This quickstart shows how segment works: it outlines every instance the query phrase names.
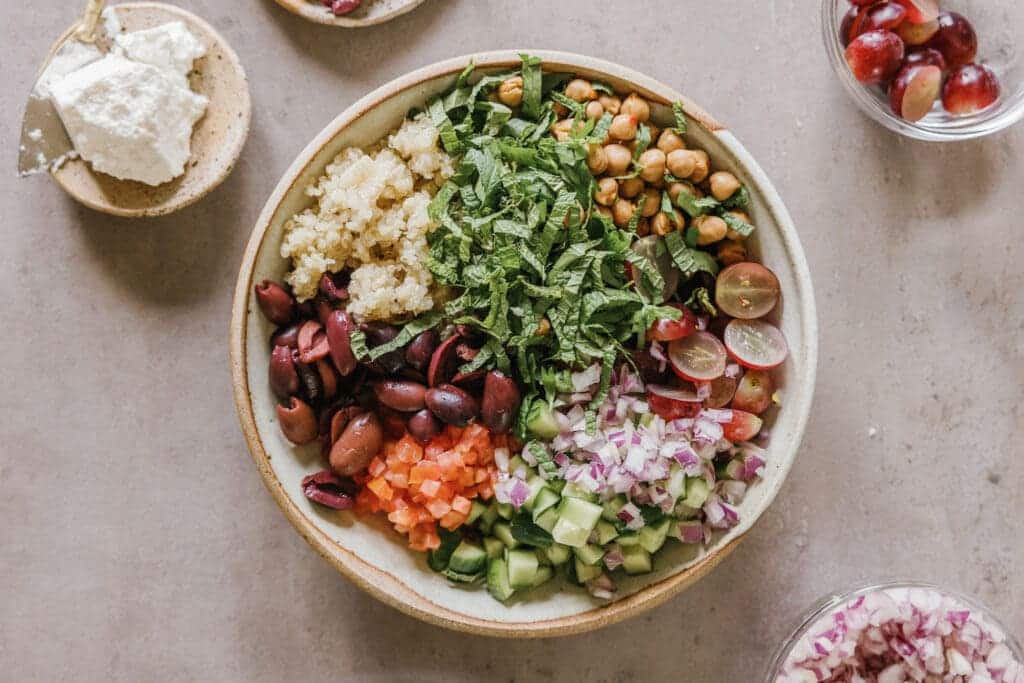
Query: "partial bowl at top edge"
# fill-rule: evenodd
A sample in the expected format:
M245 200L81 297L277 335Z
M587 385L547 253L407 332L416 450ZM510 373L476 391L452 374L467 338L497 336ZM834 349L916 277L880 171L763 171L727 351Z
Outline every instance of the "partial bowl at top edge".
M817 325L813 294L807 264L792 220L768 178L735 137L693 103L669 87L623 66L583 56L549 51L526 51L542 58L544 71L567 72L608 82L618 90L635 91L666 108L674 101L683 101L692 124L688 136L708 150L718 167L735 172L751 191L755 224L754 252L780 277L784 301L779 322L793 349L782 378L784 400L774 420L766 474L740 506L742 522L694 558L685 551L671 553L656 571L624 583L621 598L604 606L585 594L566 593L504 607L483 592L453 590L441 576L429 570L423 560L371 523L319 513L301 492L300 479L318 469L316 457L301 458L280 434L274 416L274 401L267 378L269 324L260 317L252 286L263 279L280 280L289 266L278 252L285 222L310 204L303 188L322 174L325 165L347 146L367 147L399 124L408 111L451 85L470 60L484 73L519 65L519 51L507 50L454 58L418 70L390 82L353 104L317 135L286 172L261 213L246 250L237 280L230 333L230 346L235 399L247 444L270 493L299 533L338 570L370 594L408 614L437 625L468 632L514 638L550 636L581 632L618 622L661 604L704 576L728 554L772 502L793 463L811 409L817 358Z
M357 9L352 14L337 16L332 13L330 9L317 0L274 0L282 7L294 14L310 21L324 25L347 28L355 28L372 26L389 21L409 12L421 5L426 0L367 0L377 5L385 5L381 10L375 11L372 6Z
M969 19L976 29L979 43L976 62L987 64L996 72L1001 84L1001 95L995 104L975 114L954 116L943 111L939 101L921 121L910 122L894 114L887 95L880 87L863 85L855 79L845 59L845 48L840 40L839 29L844 14L851 6L848 0L823 0L821 10L822 36L828 59L838 79L859 108L872 119L891 131L912 139L936 142L954 142L984 137L1001 131L1024 119L1024 55L1020 54L1017 28L1024 22L1024 5L1017 3L972 3L965 0L938 0L940 10L959 12Z

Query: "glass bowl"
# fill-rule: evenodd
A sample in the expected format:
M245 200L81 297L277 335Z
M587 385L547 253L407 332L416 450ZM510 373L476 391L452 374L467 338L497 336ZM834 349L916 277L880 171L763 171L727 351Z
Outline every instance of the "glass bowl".
M800 619L799 624L790 636L776 650L765 675L765 683L774 683L779 675L787 658L801 640L822 618L827 616L841 606L861 596L890 589L908 589L917 588L931 590L955 599L979 614L991 629L1001 631L1004 636L1004 642L1013 653L1018 662L1024 663L1024 650L1011 632L990 610L972 597L925 582L905 580L899 580L858 586L848 591L831 593L820 600Z
M886 92L879 86L868 86L860 83L853 76L845 60L845 49L839 37L839 26L850 5L848 0L822 0L822 31L827 54L837 76L859 107L870 117L890 130L911 138L930 141L955 141L982 137L1002 130L1024 118L1024 57L1019 46L1020 27L1024 25L1024 2L984 2L968 0L939 0L941 10L959 12L971 22L977 32L979 45L977 61L986 64L995 71L1000 81L1002 91L999 100L991 107L972 115L952 116L943 110L939 101L922 120L912 123L897 116L892 112Z

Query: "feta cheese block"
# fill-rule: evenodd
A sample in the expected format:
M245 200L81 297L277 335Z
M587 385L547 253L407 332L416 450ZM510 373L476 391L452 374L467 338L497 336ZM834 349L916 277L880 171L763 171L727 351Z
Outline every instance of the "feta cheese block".
M179 74L184 78L192 70L194 60L203 56L207 50L202 44L187 28L182 21L174 21L149 29L117 35L115 39L116 45L127 58Z
M51 85L51 96L77 152L97 170L120 179L136 180L154 186L167 182L182 174L190 155L190 142L193 126L205 113L207 99L182 86L173 73L114 54L109 54L101 60L92 63Z

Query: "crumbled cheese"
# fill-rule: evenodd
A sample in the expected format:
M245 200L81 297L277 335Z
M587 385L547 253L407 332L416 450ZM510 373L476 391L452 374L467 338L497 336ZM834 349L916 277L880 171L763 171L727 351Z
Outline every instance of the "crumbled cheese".
M135 180L156 186L182 175L191 153L190 144L193 126L204 115L208 102L206 98L191 91L186 78L194 60L205 53L203 46L181 22L172 22L155 28L116 36L116 49L101 59L90 62L49 83L50 94L77 152L96 170L121 179Z
M295 215L287 224L280 254L293 260L293 270L285 277L300 301L314 297L322 274L351 268L348 311L361 320L389 319L434 308L433 281L425 262L429 252L426 235L435 227L427 211L433 192L453 173L452 161L438 146L438 132L428 118L422 115L404 122L401 128L388 138L387 146L366 152L356 148L346 149L327 166L325 175L305 191L318 200L316 207Z

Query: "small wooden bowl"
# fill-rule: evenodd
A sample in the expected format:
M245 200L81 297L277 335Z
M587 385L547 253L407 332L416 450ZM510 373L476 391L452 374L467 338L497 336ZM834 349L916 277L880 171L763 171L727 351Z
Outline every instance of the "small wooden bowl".
M331 26L351 28L370 26L386 22L410 11L422 4L426 0L392 0L394 7L383 7L380 2L368 2L350 14L340 16L336 16L325 6L320 2L308 0L275 0L278 4L294 14L313 22Z
M454 58L410 73L374 91L343 112L310 143L284 175L265 206L245 252L236 287L230 333L230 348L235 400L247 444L270 493L299 533L333 566L367 592L402 611L436 625L474 633L516 638L560 635L590 630L632 617L669 599L708 573L731 552L773 500L793 463L811 406L817 358L817 327L812 287L805 258L789 214L765 174L731 133L682 95L653 79L612 63L565 53L527 50L542 58L545 71L568 72L609 83L618 91L636 91L654 103L653 116L659 123L672 125L671 101L683 101L692 123L686 138L708 151L715 167L734 172L752 193L752 218L758 229L749 242L755 256L776 271L784 299L774 314L790 344L791 356L778 373L783 404L766 421L772 435L764 479L752 486L740 508L741 524L701 550L673 543L658 553L653 574L622 579L617 600L603 605L579 589L559 591L556 583L507 606L492 599L485 590L466 590L451 586L442 576L429 570L422 554L410 552L381 516L362 517L320 509L304 497L300 484L303 476L323 468L318 449L295 449L280 434L267 374L271 327L259 312L252 286L264 279L281 280L290 265L278 253L286 220L311 204L303 190L344 147L371 145L400 123L411 108L422 105L428 97L449 87L471 59L483 73L503 70L519 65L518 51L504 51Z
M209 99L206 115L195 125L191 141L192 154L181 177L155 187L133 181L121 180L94 170L82 159L69 160L51 175L69 195L90 208L109 214L126 217L158 216L171 213L198 201L225 180L233 169L248 135L251 117L251 102L246 74L237 55L220 34L202 19L175 6L154 2L130 2L113 6L126 32L142 30L172 21L181 20L207 48L207 54L196 61L190 80L193 90ZM53 47L51 56L74 30L77 26L69 29Z

